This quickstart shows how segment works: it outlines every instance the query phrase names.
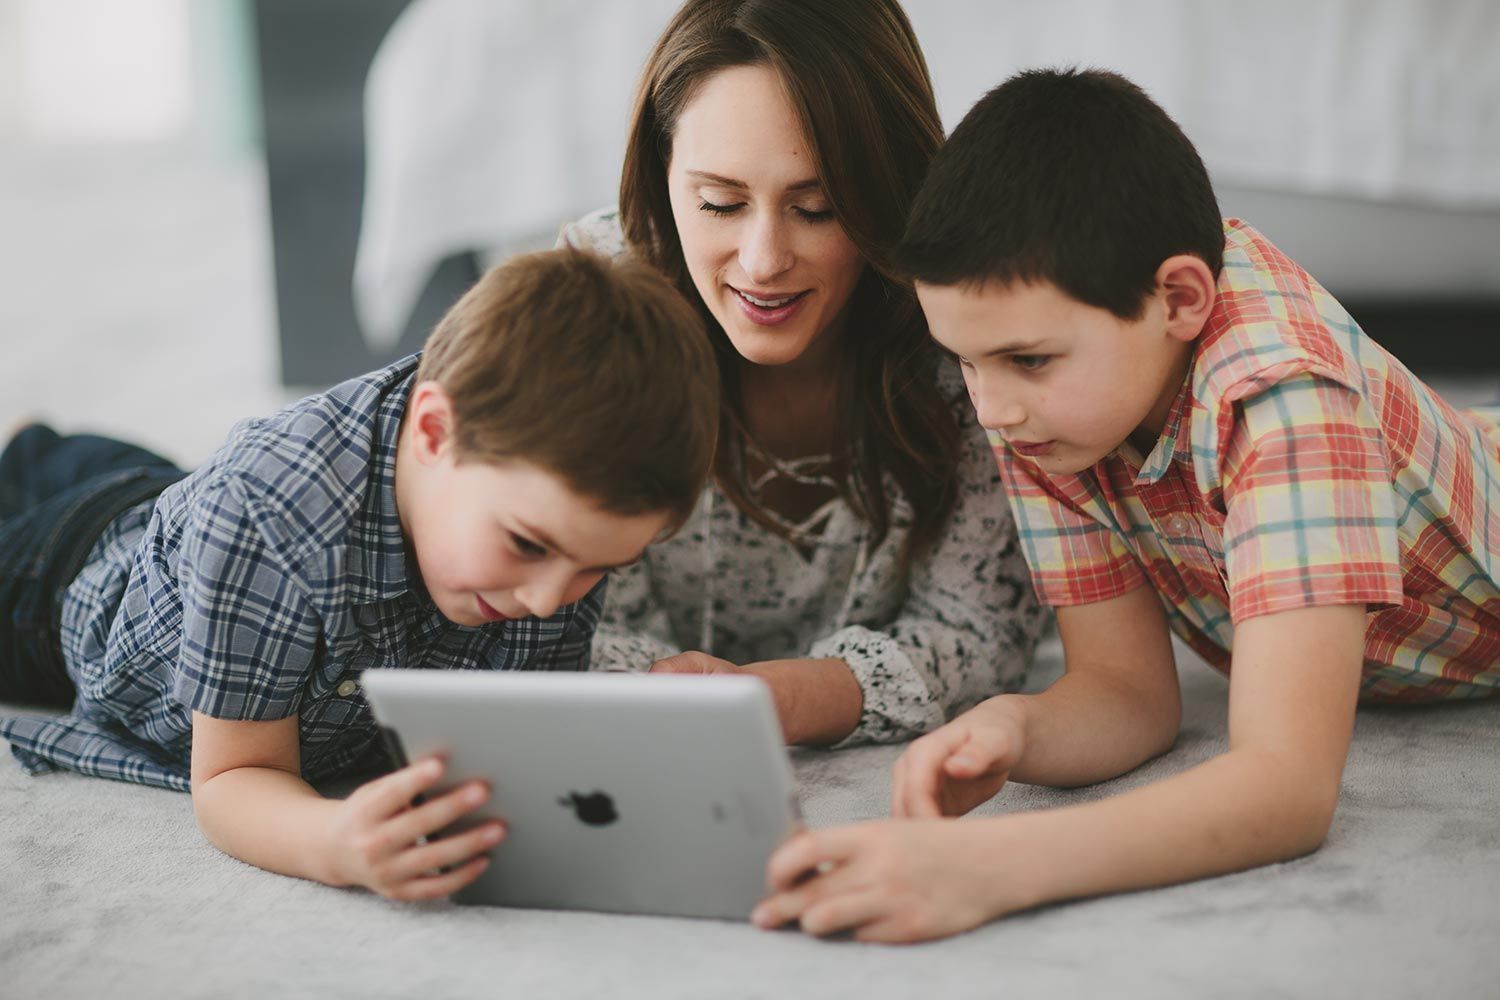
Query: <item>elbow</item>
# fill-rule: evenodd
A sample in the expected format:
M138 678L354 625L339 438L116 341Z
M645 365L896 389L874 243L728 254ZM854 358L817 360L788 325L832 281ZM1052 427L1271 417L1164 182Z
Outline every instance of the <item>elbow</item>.
M1306 795L1306 800L1297 804L1286 824L1286 838L1285 851L1287 859L1299 857L1315 852L1324 844L1331 828L1338 797L1336 787L1330 795Z
M1275 804L1262 812L1266 826L1263 831L1270 861L1285 861L1313 853L1323 845L1330 832L1340 793L1340 779L1310 781L1291 767L1292 762L1286 762L1288 766L1280 769L1281 776L1269 789L1265 801Z
M191 797L195 822L200 832L207 841L215 846L219 846L214 835L215 825L213 819L212 792L207 781L202 782L194 780L191 787Z
M1141 763L1169 752L1175 745L1180 732L1182 717L1181 694L1175 686L1168 691L1138 691L1135 698L1143 741L1143 751Z
M1156 744L1151 753L1152 758L1170 751L1174 747L1180 733L1182 718L1182 709L1180 696L1174 696L1168 702L1156 704L1153 731L1156 738Z

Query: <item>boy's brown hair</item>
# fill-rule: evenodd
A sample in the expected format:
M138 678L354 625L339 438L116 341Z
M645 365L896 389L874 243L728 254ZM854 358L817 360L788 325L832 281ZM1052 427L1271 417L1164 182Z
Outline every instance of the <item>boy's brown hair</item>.
M491 269L440 321L425 345L416 380L438 382L453 402L457 460L471 462L529 461L561 477L573 491L591 498L612 513L630 515L667 510L679 526L693 509L709 470L718 433L719 383L716 364L697 313L665 278L644 262L619 261L569 247L515 257Z

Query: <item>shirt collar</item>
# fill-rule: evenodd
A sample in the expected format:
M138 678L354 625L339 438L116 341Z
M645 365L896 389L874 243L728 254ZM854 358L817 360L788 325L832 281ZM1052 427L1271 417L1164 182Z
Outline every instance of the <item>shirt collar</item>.
M1187 458L1191 451L1189 425L1185 417L1191 403L1194 365L1190 362L1185 378L1169 410L1162 431L1155 445L1142 463L1134 481L1137 486L1158 482L1176 458Z

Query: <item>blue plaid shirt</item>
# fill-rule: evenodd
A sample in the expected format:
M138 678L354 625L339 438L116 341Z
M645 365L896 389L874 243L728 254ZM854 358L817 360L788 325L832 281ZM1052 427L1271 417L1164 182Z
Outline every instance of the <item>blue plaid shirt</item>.
M22 717L0 720L0 732L24 767L34 774L56 768L182 790L190 787L191 711L229 720L270 720L299 716L302 775L312 781L345 773L371 750L379 732L355 679L371 666L441 669L586 669L605 584L547 619L526 618L476 627L458 626L441 616L409 565L394 496L398 431L418 361L415 356L302 401L271 417L243 422L204 466L154 500L125 512L112 523L65 594L62 610L62 652L79 694L72 713L56 719Z

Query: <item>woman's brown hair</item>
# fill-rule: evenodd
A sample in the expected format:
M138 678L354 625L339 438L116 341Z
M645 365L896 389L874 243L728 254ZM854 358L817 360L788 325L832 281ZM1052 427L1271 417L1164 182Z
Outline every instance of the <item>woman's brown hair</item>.
M837 385L835 459L844 458L840 492L881 541L891 526L891 507L883 481L890 474L912 507L913 527L900 556L903 567L938 538L955 500L959 431L951 410L934 381L935 350L911 288L892 269L891 254L905 226L906 215L943 136L927 67L906 15L895 0L687 0L674 16L647 60L635 103L620 190L621 223L629 249L658 268L699 308L718 358L725 412L714 462L714 477L725 494L766 528L780 529L751 503L745 475L743 422L737 353L693 286L673 219L667 181L673 131L684 108L708 76L732 66L764 65L776 72L786 87L836 219L869 264L851 299Z

